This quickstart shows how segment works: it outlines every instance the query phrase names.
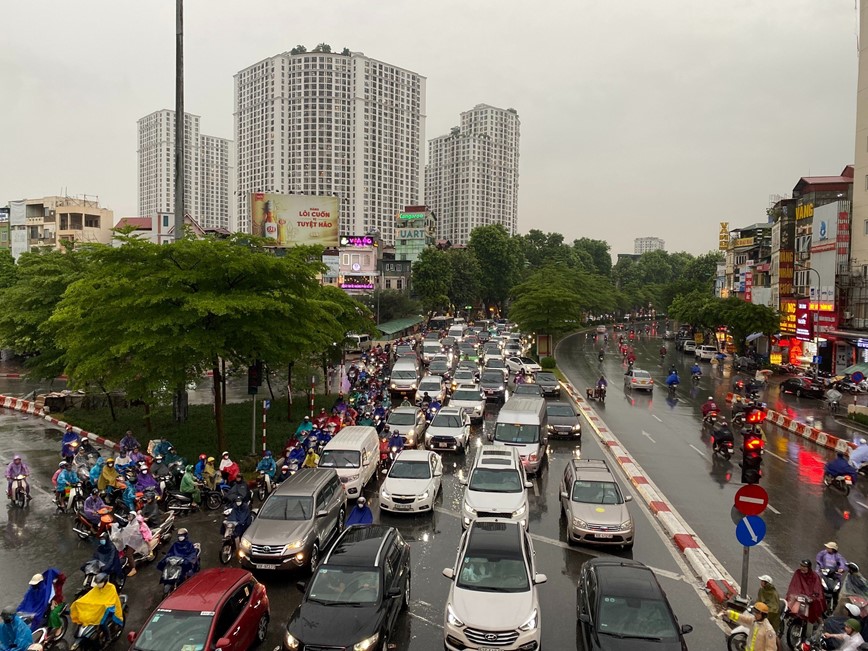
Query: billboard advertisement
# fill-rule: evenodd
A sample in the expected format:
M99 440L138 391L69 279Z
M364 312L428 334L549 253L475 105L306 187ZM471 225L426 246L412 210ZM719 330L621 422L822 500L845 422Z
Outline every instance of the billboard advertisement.
M338 278L340 274L340 259L339 255L322 255L322 263L326 266L326 270L323 274L324 277L331 278Z
M813 214L810 267L818 273L809 273L811 309L822 311L835 311L835 285L839 207L837 201L814 209Z
M320 245L326 247L337 247L339 243L339 199L333 196L291 195L272 193L252 193L251 198L251 234L273 240L276 246Z
M795 220L793 207L785 204L781 206L780 227L780 249L779 272L779 294L781 298L793 296L795 232Z
M809 301L805 300L799 300L796 305L795 314L796 324L795 333L797 339L804 341L811 341L814 335L813 330L813 321L810 309Z

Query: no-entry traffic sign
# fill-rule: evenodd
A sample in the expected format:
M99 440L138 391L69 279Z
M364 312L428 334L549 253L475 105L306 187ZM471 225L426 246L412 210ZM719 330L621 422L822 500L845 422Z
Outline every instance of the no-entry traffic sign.
M757 484L749 484L741 487L737 492L735 496L734 503L735 508L741 513L747 516L751 516L758 515L766 509L769 499L767 491L761 486Z

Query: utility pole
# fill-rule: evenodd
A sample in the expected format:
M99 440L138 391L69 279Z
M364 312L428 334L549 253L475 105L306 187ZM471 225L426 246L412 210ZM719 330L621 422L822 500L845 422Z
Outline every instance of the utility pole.
M175 96L175 184L174 219L174 240L180 240L184 237L185 197L185 129L184 96L183 53L183 0L176 0L176 62L175 79L176 85Z

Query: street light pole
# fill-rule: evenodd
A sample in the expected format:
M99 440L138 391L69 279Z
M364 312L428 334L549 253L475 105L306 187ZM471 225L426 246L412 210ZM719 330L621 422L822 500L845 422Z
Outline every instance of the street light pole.
M175 80L176 84L175 111L175 170L174 187L175 191L174 212L174 239L179 240L183 238L185 209L184 201L185 187L185 126L184 103L183 50L183 0L176 0L176 61Z
M819 358L819 338L817 324L817 318L820 306L820 299L822 287L822 281L819 271L812 267L808 267L802 264L795 263L794 267L804 270L815 273L818 281L818 286L816 310L810 310L811 312L813 335L815 345L816 353L814 357ZM819 374L819 363L813 364L816 373ZM810 286L808 293L809 303L809 310L811 306L810 301Z

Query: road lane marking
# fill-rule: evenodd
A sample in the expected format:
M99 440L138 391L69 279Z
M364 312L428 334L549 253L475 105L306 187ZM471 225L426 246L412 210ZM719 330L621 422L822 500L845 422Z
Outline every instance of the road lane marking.
M533 492L535 497L540 497L539 490L538 482L535 478L532 482L533 486Z
M860 501L857 501L856 503L864 508L868 509L868 504L866 504Z
M770 504L767 504L767 508L774 513L778 515L779 515L782 513L779 511Z
M788 572L792 572L792 568L788 565L775 554L771 549L766 542L762 541L757 546L761 547Z
M689 446L701 456L706 459L708 458L706 454L694 446L695 445L690 444Z
M789 460L776 454L775 453L765 449L765 453L769 454L774 457L785 463L789 464L790 462Z
M656 444L656 441L652 438L650 434L643 430L642 433L644 436L648 438L651 442Z
M442 622L435 622L429 619L417 614L412 612L408 612L409 616L416 618L428 624L438 628L442 628Z
M657 421L662 423L663 422L662 419L655 414L652 414L652 415Z

